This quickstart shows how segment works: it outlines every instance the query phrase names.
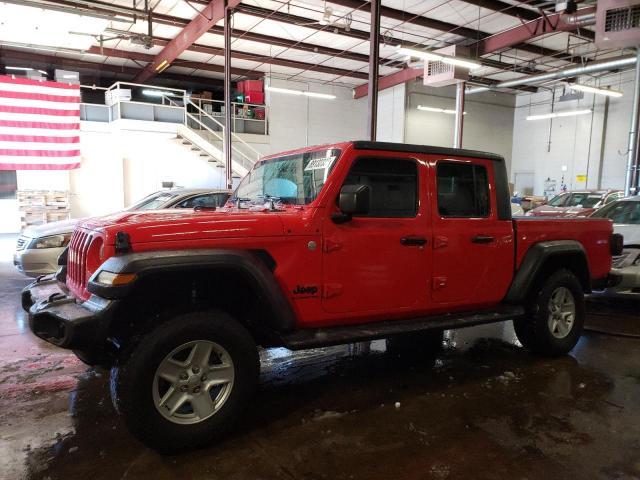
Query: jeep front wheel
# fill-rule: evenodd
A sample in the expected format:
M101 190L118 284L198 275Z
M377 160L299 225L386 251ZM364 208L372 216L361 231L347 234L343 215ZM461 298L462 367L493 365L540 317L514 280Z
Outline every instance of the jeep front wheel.
M552 273L536 290L530 300L526 317L514 321L515 332L521 344L528 349L539 354L553 356L566 354L576 345L582 333L585 317L584 294L580 283L576 276L570 271L563 269Z
M112 370L112 391L114 402L132 433L146 444L162 452L171 453L208 444L221 437L234 423L256 386L259 372L259 360L256 346L249 332L232 318L220 311L182 315L166 322L141 339L128 357Z

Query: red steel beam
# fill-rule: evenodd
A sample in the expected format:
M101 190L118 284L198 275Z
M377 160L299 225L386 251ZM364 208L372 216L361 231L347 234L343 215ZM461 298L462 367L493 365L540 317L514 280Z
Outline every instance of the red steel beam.
M472 51L475 51L480 56L495 52L518 45L522 42L536 38L550 33L575 31L578 27L574 24L563 22L563 14L557 12L556 14L546 15L513 28L482 39L470 47ZM587 7L577 11L574 15L582 15L595 13L597 7Z
M152 62L148 65L135 77L134 81L142 83L147 81L165 69L182 53L201 37L205 33L211 29L216 23L224 18L225 7L225 0L211 0L183 29L169 44L165 46L161 52L156 56ZM235 8L242 0L226 0L226 6L229 8Z
M0 47L0 59L8 59L12 62L18 63L19 66L39 67L48 68L53 66L59 68L86 70L92 73L106 72L116 74L118 79L124 77L132 78L139 72L138 68L113 65L52 55L44 55L41 53L33 53L20 50L14 50L4 47ZM212 86L221 87L221 81L216 79L206 77L196 77L177 74L169 73L163 75L163 79L192 84L195 83Z
M531 21L509 30L504 31L481 40L475 44L470 46L470 50L476 53L478 57L508 48L512 48L526 41L551 33L562 31L573 31L577 29L577 25L567 24L562 19L562 14L553 14L540 17L536 20ZM422 69L406 69L381 78L379 82L379 89L389 88L398 84L420 77L423 73ZM354 87L354 98L364 98L367 94L367 84ZM575 15L589 14L595 12L595 7L587 7L577 11Z

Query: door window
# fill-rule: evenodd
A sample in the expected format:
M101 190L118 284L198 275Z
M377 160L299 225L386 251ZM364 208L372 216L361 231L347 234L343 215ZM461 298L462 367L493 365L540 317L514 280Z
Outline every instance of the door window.
M400 218L415 217L417 213L417 207L418 171L416 162L408 159L373 157L361 157L355 161L343 185L367 185L370 190L370 210L366 217Z
M447 217L467 218L472 217L488 217L490 210L490 202L487 170L484 166L466 163L452 162L439 162L437 166L437 186L438 208L440 216Z

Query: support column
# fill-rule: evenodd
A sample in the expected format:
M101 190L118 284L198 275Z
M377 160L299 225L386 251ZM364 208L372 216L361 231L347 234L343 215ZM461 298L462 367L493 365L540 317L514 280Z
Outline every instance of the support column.
M625 195L637 195L640 193L638 190L639 168L640 166L638 126L640 121L640 47L636 51L637 57L635 67L635 80L631 122L629 134L627 169L625 179Z
M377 118L378 96L379 62L379 48L381 0L371 0L371 10L370 43L369 66L368 93L368 115L367 119L368 123L367 132L370 141L375 141L377 136Z
M453 148L462 148L463 129L464 117L465 91L466 83L463 81L456 84L455 118L454 137Z
M225 128L223 142L223 147L225 162L226 184L227 189L233 189L232 166L232 119L231 86L231 27L232 11L225 2L224 31L224 99L225 115L224 122Z

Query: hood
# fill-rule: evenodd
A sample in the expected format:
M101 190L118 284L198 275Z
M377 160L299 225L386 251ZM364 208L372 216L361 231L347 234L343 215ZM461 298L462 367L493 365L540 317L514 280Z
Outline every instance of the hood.
M623 242L625 246L634 245L640 245L640 225L630 224L614 224L614 232L617 233L622 234L624 238Z
M27 227L22 233L23 236L31 238L39 238L47 236L63 234L72 232L78 223L84 219L73 219L71 220L67 220L48 223L41 225Z
M592 208L570 207L557 207L546 205L544 205L531 210L530 214L534 216L542 216L565 217L586 217L596 210Z
M107 244L113 244L116 234L121 231L128 233L131 244L153 242L179 241L220 238L277 236L285 233L281 216L284 212L257 211L230 209L222 209L215 211L180 209L134 212L120 212L107 216L89 219L82 224L82 228L104 232Z

